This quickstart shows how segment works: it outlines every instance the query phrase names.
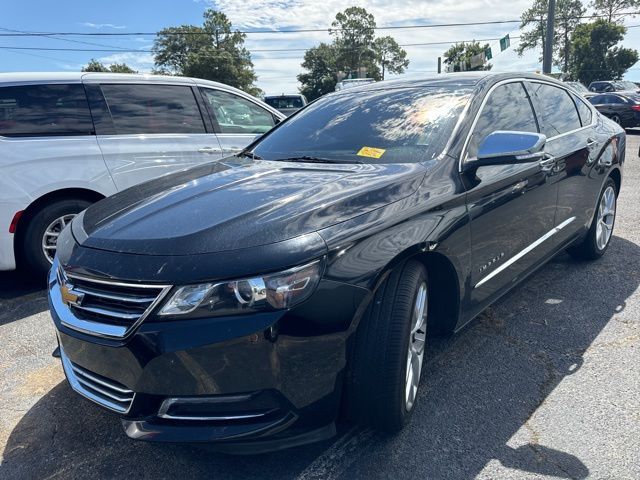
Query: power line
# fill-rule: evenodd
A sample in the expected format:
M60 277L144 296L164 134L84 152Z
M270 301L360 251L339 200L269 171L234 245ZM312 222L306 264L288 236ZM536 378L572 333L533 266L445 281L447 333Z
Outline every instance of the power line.
M106 53L111 53L115 52L124 53L154 53L154 50L142 49L101 49L79 48L38 47L25 47L9 45L0 45L0 49L20 50L53 51L87 52ZM446 41L415 43L401 44L398 46L405 47L429 46L440 45L446 45L458 43L498 41L502 37L496 37L494 38L466 39L462 39ZM250 49L250 53L288 52L301 52L306 51L310 48L286 48L284 49ZM370 48L367 46L344 50L356 50ZM640 24L627 26L626 28L639 28ZM510 39L519 39L521 36L514 36Z
M177 30L172 32L28 32L0 33L0 37L5 36L18 37L41 36L45 37L50 36L111 36L115 37L122 36L157 36L161 34L166 35L211 35L211 32L203 31L198 32ZM444 23L438 24L403 25L376 27L372 27L371 30L388 30L450 27L490 25L509 23L520 23L522 19L509 19L503 20L472 22ZM342 28L329 28L318 29L297 29L279 30L275 29L267 30L235 30L234 33L253 34L304 33L322 32L349 31L354 29ZM561 19L588 19L609 17L611 15L597 14L591 15L563 17ZM633 12L612 13L611 16L628 16L639 15L640 11Z

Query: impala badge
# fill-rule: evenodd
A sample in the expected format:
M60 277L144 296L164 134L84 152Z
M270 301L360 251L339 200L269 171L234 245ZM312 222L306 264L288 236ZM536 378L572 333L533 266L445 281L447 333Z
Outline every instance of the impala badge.
M483 272L493 265L500 261L504 256L504 252L501 252L501 253L495 256L479 268L479 272Z

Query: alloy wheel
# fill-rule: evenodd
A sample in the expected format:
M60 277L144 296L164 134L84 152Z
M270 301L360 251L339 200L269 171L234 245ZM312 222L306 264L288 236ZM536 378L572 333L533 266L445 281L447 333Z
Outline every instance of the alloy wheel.
M424 281L418 287L414 304L411 329L407 357L406 375L405 396L405 402L406 410L410 411L414 404L416 398L424 356L426 337L427 313L427 287Z
M57 240L59 235L65 227L77 214L68 214L60 217L51 222L45 230L42 240L42 249L46 259L51 263L53 263L57 247Z
M596 244L599 250L604 250L609 242L612 234L615 219L616 207L616 201L614 188L612 186L608 186L601 197L598 209L598 215L596 227Z

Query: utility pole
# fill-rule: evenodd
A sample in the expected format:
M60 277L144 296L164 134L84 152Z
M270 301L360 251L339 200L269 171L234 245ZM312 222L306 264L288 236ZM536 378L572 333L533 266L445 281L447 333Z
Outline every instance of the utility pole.
M437 68L437 73L439 74L441 73L442 63L442 58L440 57L438 57Z
M554 24L555 14L555 0L548 0L548 8L546 32L545 47L543 54L543 74L551 74L553 52Z

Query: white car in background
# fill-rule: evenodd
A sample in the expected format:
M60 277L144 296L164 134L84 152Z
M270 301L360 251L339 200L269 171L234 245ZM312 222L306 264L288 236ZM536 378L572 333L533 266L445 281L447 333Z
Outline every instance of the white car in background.
M285 117L281 113L242 91L219 83L192 78L143 75L88 73L0 73L0 270L13 270L19 262L39 274L46 272L55 255L57 235L73 217L92 203L123 189L162 175L228 156L242 149Z

